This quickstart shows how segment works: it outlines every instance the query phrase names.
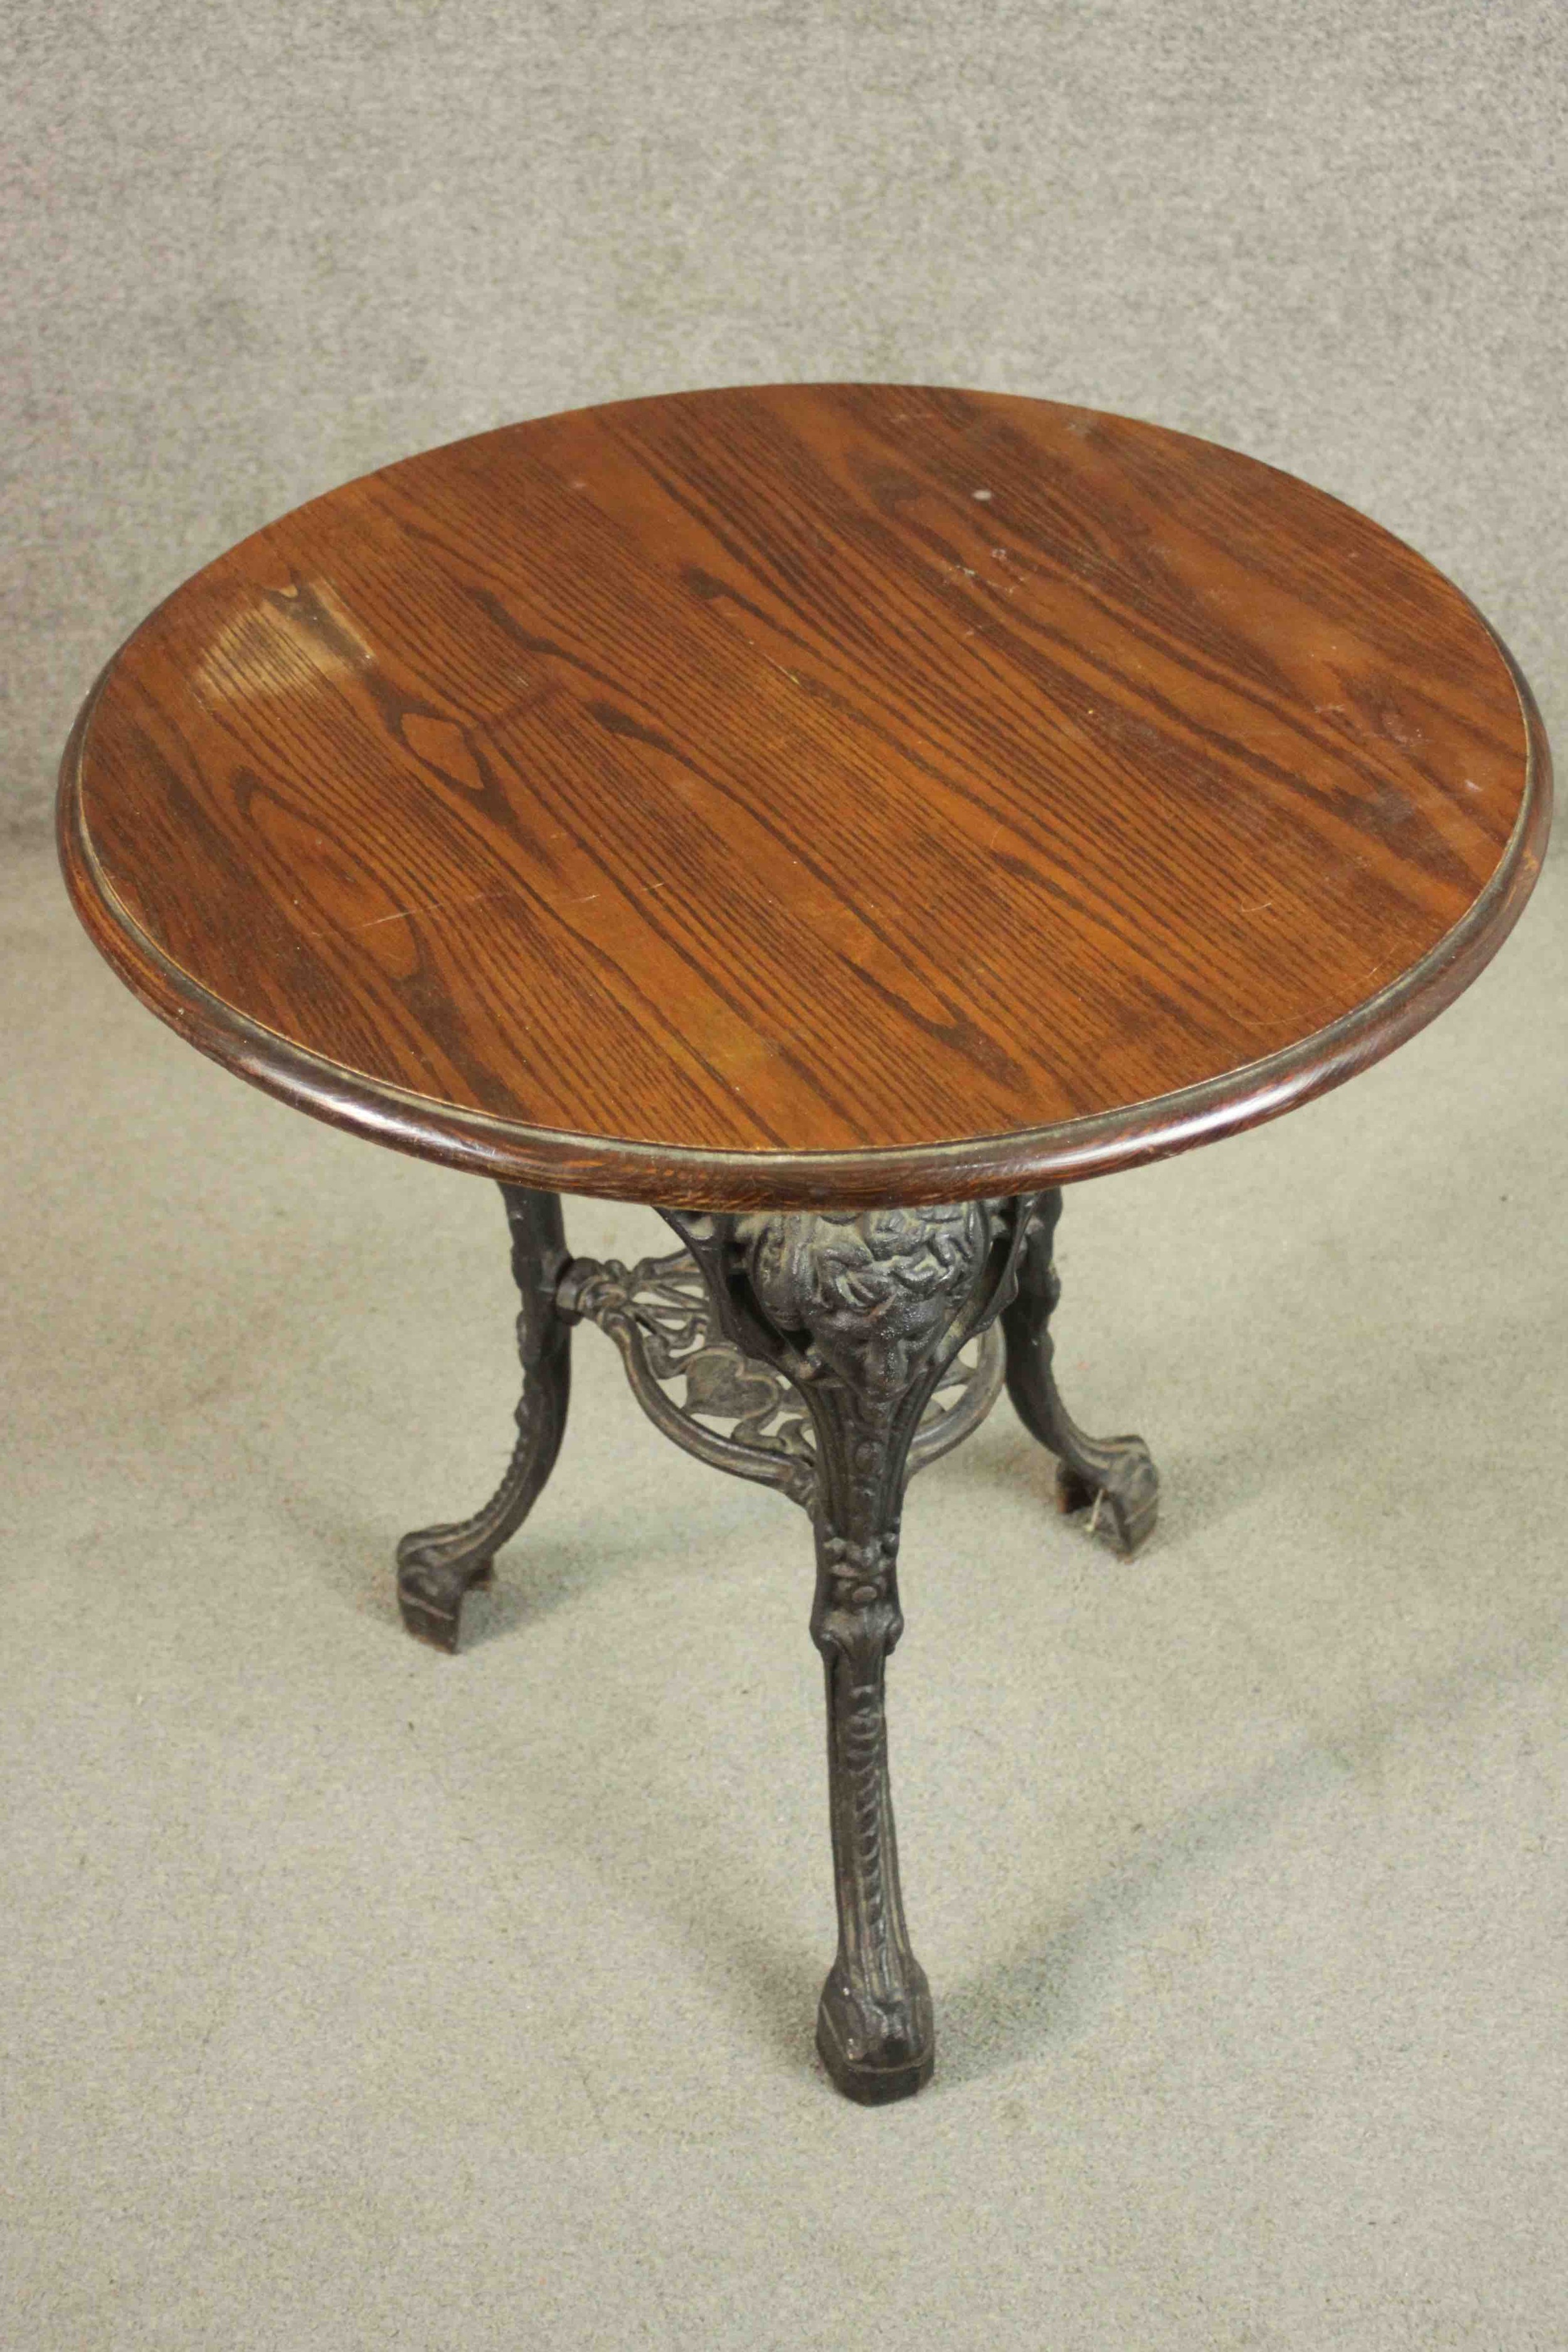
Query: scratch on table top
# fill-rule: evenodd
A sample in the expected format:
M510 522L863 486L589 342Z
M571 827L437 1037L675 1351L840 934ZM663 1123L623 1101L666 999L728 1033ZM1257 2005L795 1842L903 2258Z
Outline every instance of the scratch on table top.
M357 922L311 929L304 934L308 937L323 937L356 935L395 921L441 913L473 905L498 894L493 887L457 898L441 899L390 912Z

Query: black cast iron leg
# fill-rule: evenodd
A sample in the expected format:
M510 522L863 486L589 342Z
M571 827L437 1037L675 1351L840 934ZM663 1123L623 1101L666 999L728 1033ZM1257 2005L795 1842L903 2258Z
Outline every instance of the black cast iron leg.
M396 1554L398 1599L408 1632L450 1652L458 1649L462 1599L469 1588L490 1579L494 1553L516 1532L549 1479L563 1434L569 1396L570 1326L557 1307L556 1294L567 1260L560 1199L554 1194L501 1185L512 1241L511 1265L521 1301L516 1330L524 1383L515 1415L518 1435L510 1465L496 1493L482 1509L466 1520L412 1532L401 1540Z
M889 1783L885 1688L887 1663L903 1629L897 1583L900 1509L911 1440L940 1377L961 1346L994 1316L1013 1282L1026 1202L969 1203L948 1208L705 1217L666 1212L702 1266L720 1319L732 1343L784 1370L809 1410L816 1440L815 1525L818 1572L810 1631L825 1664L831 1831L838 1922L838 1947L819 2000L816 2046L837 2088L862 2104L880 2104L916 2093L932 2074L935 2037L930 1984L912 1951L903 1909Z
M817 1591L810 1631L825 1664L831 1832L838 1917L838 1948L820 1997L816 2036L818 2052L838 2089L862 2104L881 2104L914 2094L929 2080L934 2064L934 2019L929 1982L911 1948L902 1900L890 1790L886 1709L886 1664L903 1629L896 1580L898 1522L885 1505L874 1515L848 1514L869 1531L858 1537L837 1531L831 1507L817 1521Z
M1064 1407L1051 1369L1054 1349L1048 1324L1061 1295L1051 1246L1063 1203L1060 1189L1039 1195L1025 1240L1016 1296L1004 1312L1007 1389L1015 1408L1029 1432L1058 1458L1057 1485L1059 1507L1066 1513L1089 1508L1101 1519L1119 1551L1131 1554L1152 1532L1157 1516L1158 1475L1144 1441L1134 1434L1098 1440L1079 1429Z

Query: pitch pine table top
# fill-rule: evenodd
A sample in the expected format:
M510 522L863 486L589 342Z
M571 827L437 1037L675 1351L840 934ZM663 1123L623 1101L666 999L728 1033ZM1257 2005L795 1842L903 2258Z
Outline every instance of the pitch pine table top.
M300 1107L387 1143L516 1183L697 1207L852 1207L1013 1192L1149 1159L1274 1115L1386 1053L1457 995L1506 936L1535 878L1550 816L1550 766L1538 716L1508 652L1460 592L1402 541L1331 498L1239 454L1143 423L1036 400L944 389L856 384L716 390L611 404L510 426L393 465L305 506L219 558L163 604L110 661L77 723L61 779L61 851L77 907L97 943L140 996L201 1049Z

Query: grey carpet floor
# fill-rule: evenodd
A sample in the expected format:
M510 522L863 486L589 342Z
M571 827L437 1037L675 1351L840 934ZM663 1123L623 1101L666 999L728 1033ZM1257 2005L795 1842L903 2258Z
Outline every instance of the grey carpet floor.
M1384 1066L1251 1137L1069 1194L1061 1245L1063 1386L1089 1425L1143 1430L1165 1477L1162 1532L1128 1565L1053 1515L1049 1467L1002 1404L976 1439L915 1486L904 1537L908 1633L892 1671L896 1789L914 1936L939 1998L939 2075L917 2102L865 2113L833 2095L811 2053L813 2004L832 1942L817 1662L807 1640L808 1531L784 1502L702 1470L642 1422L608 1344L586 1331L563 1462L454 1662L410 1643L395 1622L387 1560L402 1528L477 1503L504 1458L514 1392L503 1223L491 1189L316 1127L209 1066L134 1006L75 930L43 847L14 850L3 877L5 1437L2 2336L8 2347L1557 2347L1568 2343L1568 1654L1567 866L1551 868L1518 936L1466 1000ZM635 1255L658 1230L643 1213L569 1203L575 1246Z

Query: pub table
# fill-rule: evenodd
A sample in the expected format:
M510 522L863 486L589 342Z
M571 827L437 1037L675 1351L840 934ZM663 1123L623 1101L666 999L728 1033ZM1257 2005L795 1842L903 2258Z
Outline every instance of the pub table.
M1150 424L1035 399L932 387L831 383L696 392L598 406L500 429L390 466L304 506L218 559L163 604L109 663L79 719L63 762L59 833L68 888L93 940L141 999L199 1049L303 1111L501 1185L521 1306L517 1444L496 1495L472 1517L408 1535L397 1553L398 1597L410 1632L455 1650L462 1605L543 1489L563 1440L573 1327L595 1322L621 1351L635 1395L667 1435L715 1466L780 1489L813 1522L839 1943L818 2007L817 2048L839 2089L866 2103L915 2092L932 2071L933 2009L902 1910L889 1782L884 1670L902 1628L896 1565L906 1483L977 1424L1002 1390L1057 1464L1058 1501L1128 1552L1154 1525L1157 1475L1141 1438L1091 1438L1070 1419L1052 1375L1053 1240L1065 1185L1204 1143L1285 1111L1383 1056L1451 1002L1498 949L1533 885L1549 823L1550 767L1539 716L1509 652L1462 593L1402 541L1337 500L1249 457ZM630 1267L571 1255L562 1192L653 1204L679 1246Z

